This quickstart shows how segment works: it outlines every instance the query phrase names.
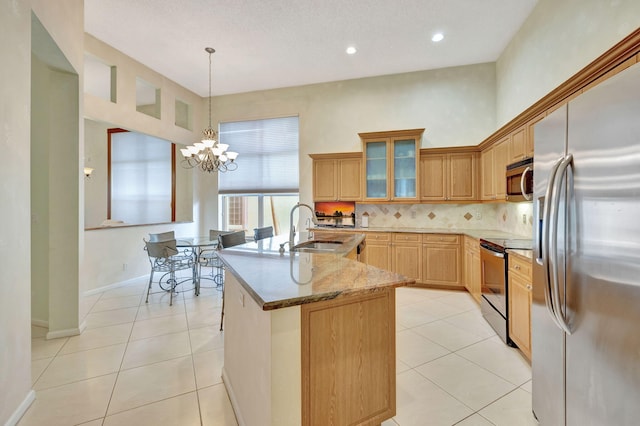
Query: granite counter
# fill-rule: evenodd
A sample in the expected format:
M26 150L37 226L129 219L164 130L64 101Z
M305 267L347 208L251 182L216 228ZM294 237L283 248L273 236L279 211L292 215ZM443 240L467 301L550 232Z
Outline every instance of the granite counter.
M339 241L343 243L336 251L319 253L280 251L280 245L287 241L282 237L275 237L221 250L218 255L228 269L263 310L269 310L333 299L342 295L375 291L383 287L396 287L408 285L415 281L403 276L363 264L347 257L365 238L364 234L351 235L344 233L321 232L317 234L313 239ZM302 233L299 241L304 241L308 238L306 233Z

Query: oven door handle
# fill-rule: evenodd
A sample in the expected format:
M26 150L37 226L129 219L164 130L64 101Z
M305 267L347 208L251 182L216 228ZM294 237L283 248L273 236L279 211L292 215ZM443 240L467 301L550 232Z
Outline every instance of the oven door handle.
M492 250L486 248L482 246L481 247L481 248L485 253L495 257L502 258L504 258L504 254L502 253L496 252Z
M522 173L520 181L520 187L522 195L526 201L531 201L532 197L532 196L527 194L525 188L525 186L526 174L531 171L531 169L528 165Z

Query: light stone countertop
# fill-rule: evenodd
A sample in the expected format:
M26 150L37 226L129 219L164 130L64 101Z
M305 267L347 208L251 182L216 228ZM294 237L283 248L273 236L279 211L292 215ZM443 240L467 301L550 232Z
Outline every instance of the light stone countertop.
M369 266L355 260L343 257L365 239L363 234L350 235L331 232L323 232L314 234L314 240L343 240L345 250L325 253L293 252L287 251L283 254L279 253L280 244L288 241L286 237L278 236L225 249L218 252L219 256L229 272L233 274L262 310L269 310L333 299L342 295L373 292L386 287L396 287L409 285L416 282L401 275ZM307 240L307 233L300 233L299 241Z
M462 229L440 228L381 228L371 227L365 228L361 227L349 228L340 228L320 227L309 230L324 232L360 232L364 233L371 232L402 233L419 233L428 234L432 233L443 234L454 234L465 235L477 239L483 238L506 239L523 239L532 238L524 236L497 230L485 229Z
M532 250L518 249L506 249L507 253L514 254L518 255L529 260L533 260L533 252Z

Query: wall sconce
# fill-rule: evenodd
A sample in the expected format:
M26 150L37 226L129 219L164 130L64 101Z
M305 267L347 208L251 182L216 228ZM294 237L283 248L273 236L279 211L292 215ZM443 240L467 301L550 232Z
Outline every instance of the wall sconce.
M86 178L90 178L92 173L94 169L89 167L84 167L84 173Z

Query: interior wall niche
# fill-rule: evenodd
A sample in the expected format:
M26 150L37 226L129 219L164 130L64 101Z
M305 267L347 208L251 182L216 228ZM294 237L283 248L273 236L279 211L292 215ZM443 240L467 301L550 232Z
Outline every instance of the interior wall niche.
M108 101L115 103L117 102L117 93L116 89L117 75L117 68L104 62L100 59L90 54L85 53L84 58L84 92Z
M192 118L191 105L179 99L175 99L175 125L188 130L192 130Z
M160 99L161 93L160 89L149 82L140 77L136 77L136 109L137 111L153 117L159 119L161 118L161 103Z

